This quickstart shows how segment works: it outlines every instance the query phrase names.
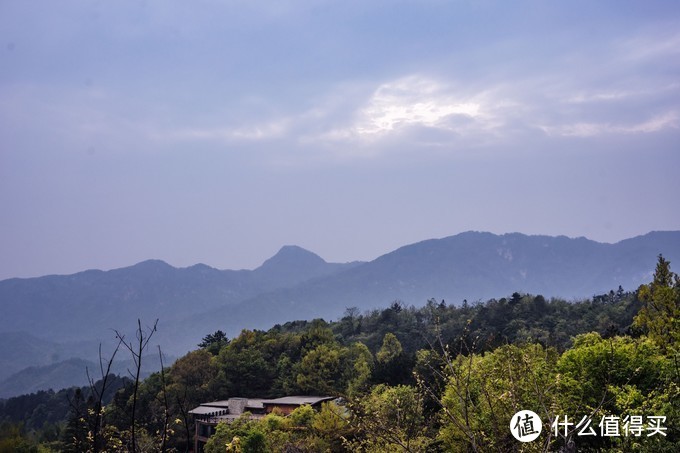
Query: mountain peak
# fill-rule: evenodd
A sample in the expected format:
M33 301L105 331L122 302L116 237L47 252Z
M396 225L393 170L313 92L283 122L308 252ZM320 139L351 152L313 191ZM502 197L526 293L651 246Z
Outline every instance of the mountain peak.
M306 280L326 274L336 267L328 263L317 255L298 246L290 245L286 245L279 250L275 255L267 260L258 268L254 270L255 275L258 275L271 283L274 288L288 285L292 283L296 284Z
M292 266L297 267L306 266L319 266L327 263L319 256L301 247L294 245L284 245L276 254L264 262L260 268L273 268L283 266Z
M157 270L164 269L162 270L171 269L174 267L164 261L159 259L147 259L149 260L142 261L130 267L136 269L147 269L151 270L152 269Z

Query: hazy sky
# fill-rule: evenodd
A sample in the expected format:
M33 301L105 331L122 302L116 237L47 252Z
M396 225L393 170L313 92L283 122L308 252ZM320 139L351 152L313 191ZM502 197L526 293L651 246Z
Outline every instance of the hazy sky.
M254 268L285 244L298 244L331 261L369 260L404 244L470 230L580 236L610 243L654 230L680 230L680 3L676 1L434 1L265 1L171 0L55 1L0 0L0 279L121 267L154 257L182 267L201 262L220 268Z

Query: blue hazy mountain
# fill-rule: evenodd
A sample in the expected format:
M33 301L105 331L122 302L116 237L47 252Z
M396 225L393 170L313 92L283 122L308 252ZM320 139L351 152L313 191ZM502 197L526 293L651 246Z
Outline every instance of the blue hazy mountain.
M313 279L293 287L260 294L234 306L215 309L188 318L182 322L190 326L200 326L207 332L219 328L233 335L243 328L263 328L292 319L307 319L318 317L337 319L347 307L355 306L363 310L387 306L396 300L409 304L421 305L431 298L459 305L465 298L470 302L508 296L515 291L571 300L590 297L622 286L625 290L635 290L640 284L650 281L659 253L680 267L680 232L654 232L613 244L599 243L588 239L515 234L495 235L490 233L468 232L446 238L428 240L405 246L372 261L326 277Z
M94 361L77 358L71 358L52 363L48 365L36 366L29 366L7 377L0 382L0 398L8 398L14 396L52 389L56 391L65 388L76 386L80 387L89 385L88 374L96 381L102 378L98 359ZM129 370L134 370L135 366L131 358L120 351L119 359L114 361L110 371L120 376L129 376ZM160 369L160 360L158 355L150 351L150 355L145 355L142 359L141 376L145 377ZM164 357L164 366L174 361L175 357Z
M650 280L658 255L662 254L680 269L680 231L651 233L611 244L578 238L468 232L440 239L432 239L405 246L365 263L329 264L316 254L295 246L286 246L255 270L220 270L201 264L185 268L176 268L155 259L124 268L108 271L91 270L75 274L0 281L0 305L3 313L0 332L3 347L0 351L0 381L28 366L45 366L73 357L96 360L98 342L110 343L114 336L112 328L132 336L138 317L147 325L159 318L159 329L154 340L168 354L179 355L195 347L202 337L219 329L232 336L244 328L267 328L290 320L320 317L337 320L349 306L363 310L386 306L397 299L407 304L422 305L431 297L452 304L508 296L515 291L569 299L585 298L621 287L629 291ZM82 355L86 345L90 345L91 355Z
M130 326L135 327L138 317L150 324L158 317L162 323L183 318L190 314L219 307L232 305L261 293L294 286L309 279L321 277L352 267L357 264L343 264L327 263L318 256L299 247L286 246L256 270L220 270L201 264L185 268L175 268L160 260L148 260L129 267L107 271L90 270L70 275L54 275L36 278L0 280L0 304L3 314L0 332L24 330L34 336L53 341L74 341L86 338L101 338L110 336L111 329L124 329Z

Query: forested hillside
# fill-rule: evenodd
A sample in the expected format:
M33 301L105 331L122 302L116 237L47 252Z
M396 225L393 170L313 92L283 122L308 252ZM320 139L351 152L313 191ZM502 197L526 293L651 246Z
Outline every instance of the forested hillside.
M341 396L340 402L325 404L319 413L303 406L288 417L272 414L259 421L243 418L231 424L220 425L206 447L206 452L229 451L550 451L676 451L680 446L680 371L678 367L680 280L660 256L652 281L631 294L620 289L577 302L518 293L484 302L455 306L433 299L420 309L397 302L385 309L363 312L349 307L340 321L328 323L322 320L288 322L264 331L245 330L232 339L220 331L207 334L198 348L136 386L133 381L118 391L99 418L92 411L74 410L60 426L60 442L49 446L67 451L184 451L192 444L193 426L188 410L204 402L235 397L276 397L296 394ZM525 445L513 439L509 426L511 416L521 409L533 410L542 418L542 437ZM41 427L19 424L4 411L4 445L36 446L45 436ZM583 417L591 418L596 435L583 437L569 425L553 424L566 418L575 424ZM619 436L601 434L600 421L618 422ZM646 416L638 431L631 429L631 417ZM153 330L140 329L141 339L154 335ZM662 422L654 432L647 420ZM36 417L28 410L25 421ZM38 404L32 411L46 410Z
M345 308L355 306L361 312L386 306L396 300L418 307L431 298L453 305L508 295L516 291L572 300L584 298L621 286L627 290L636 288L651 277L655 256L661 253L672 260L680 260L680 231L651 233L611 244L576 238L471 232L406 245L366 263L328 263L315 254L296 246L286 246L254 270L219 270L200 264L185 268L176 268L155 259L125 268L106 271L92 270L71 275L0 281L0 306L3 310L0 337L5 347L0 350L0 396L14 396L20 389L21 371L29 367L47 367L74 358L96 361L97 346L102 342L107 350L114 347L112 329L128 329L135 325L138 318L149 322L159 319L156 337L168 355L179 356L190 350L206 332L221 330L232 338L243 329L269 329L272 325L296 319L341 319ZM74 378L70 384L79 386L80 378ZM32 369L35 375L48 368Z

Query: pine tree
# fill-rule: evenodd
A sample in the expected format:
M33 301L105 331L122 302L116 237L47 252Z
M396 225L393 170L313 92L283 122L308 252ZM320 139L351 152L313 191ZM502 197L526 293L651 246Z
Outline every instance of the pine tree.
M680 277L670 270L670 262L664 259L662 255L659 255L653 280L649 285L641 285L638 291L638 298L644 304L633 322L647 331L648 336L664 350L676 351L680 345Z

